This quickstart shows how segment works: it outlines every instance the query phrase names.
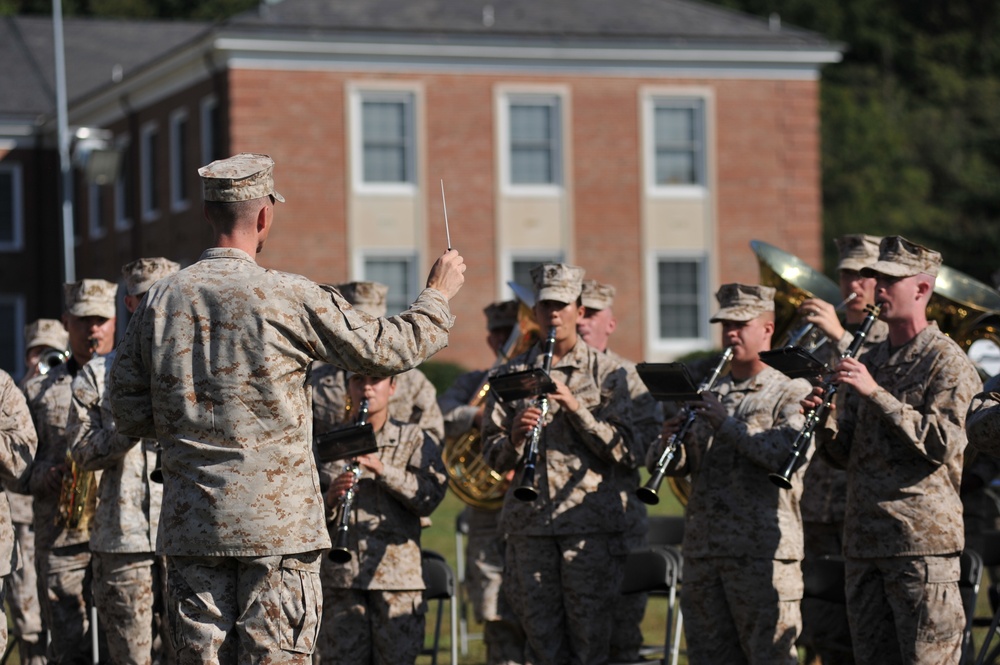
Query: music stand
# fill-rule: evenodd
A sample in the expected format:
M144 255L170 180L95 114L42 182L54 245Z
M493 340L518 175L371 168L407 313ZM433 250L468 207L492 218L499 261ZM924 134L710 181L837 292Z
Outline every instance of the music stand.
M550 376L541 367L527 370L498 375L491 378L489 382L491 392L495 393L501 401L506 402L532 397L536 397L554 392L556 387Z
M370 422L334 430L314 437L314 443L316 450L316 456L319 462L324 463L353 458L378 451L374 430Z
M826 364L807 351L799 347L789 346L759 353L760 360L791 378L802 378L813 379L820 376L828 370Z
M687 367L683 363L675 362L673 363L640 363L636 366L636 370L654 398L660 401L680 402L695 401L702 399Z

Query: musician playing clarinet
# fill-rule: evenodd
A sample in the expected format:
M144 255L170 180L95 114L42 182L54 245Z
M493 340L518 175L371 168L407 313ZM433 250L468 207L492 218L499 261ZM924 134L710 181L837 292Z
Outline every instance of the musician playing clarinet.
M405 423L389 417L389 401L395 390L395 377L383 378L348 373L348 393L352 407L367 400L367 422L374 428L378 451L357 457L361 477L347 470L335 478L326 496L332 539L336 541L337 513L349 489L354 487L346 546L351 558L345 564L323 558L324 603L319 642L320 661L325 665L405 665L414 663L423 644L426 608L420 549L421 517L429 516L443 499L447 489L447 478L438 443L416 424Z
M555 333L549 359L542 345L537 345L499 369L498 375L549 365L554 390L547 395L548 409L539 408L540 398L498 402L492 390L484 419L484 458L497 471L518 470L502 508L501 527L507 539L502 591L526 637L525 662L541 665L595 665L608 663L613 600L619 593L627 550L623 539L625 516L616 478L634 464L633 434L630 422L630 398L624 369L578 337L576 327L583 308L580 300L584 269L564 264L542 264L531 271L536 297L534 314L541 330ZM533 488L537 496L532 502L519 499L513 493L523 489L526 450L537 426L538 442Z
M802 526L799 511L804 465L792 475L792 490L781 490L767 480L767 473L781 466L791 451L793 441L805 422L799 403L812 389L805 379L792 380L762 362L757 354L770 348L774 325L774 289L763 285L724 284L716 295L721 308L710 322L722 324L723 345L734 349L729 374L716 382L712 392L703 393L703 400L687 404L698 413L678 452L677 463L667 473L683 476L691 473L692 492L686 511L683 580L681 599L689 661L692 665L739 664L797 664L795 641L801 629L800 602L804 590L800 565L804 552ZM665 422L660 438L648 449L647 466L655 466L667 441L687 417L683 413Z
M882 239L878 262L861 272L876 276L876 300L882 304L880 317L888 324L888 338L856 359L843 359L836 367L834 380L847 389L837 395L844 398L816 434L821 453L837 465L846 468L848 477L844 543L847 606L856 663L864 664L940 664L960 662L965 617L959 591L960 554L964 546L960 485L966 441L965 412L981 384L973 364L956 344L927 319L926 310L941 262L941 254L897 236ZM822 398L815 393L802 406L813 409Z

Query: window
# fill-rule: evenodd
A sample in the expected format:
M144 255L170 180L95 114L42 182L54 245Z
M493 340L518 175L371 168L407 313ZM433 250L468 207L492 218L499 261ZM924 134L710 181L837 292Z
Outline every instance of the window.
M158 128L154 123L142 128L140 147L140 169L142 216L144 221L151 221L159 217L160 203L157 188L158 143L159 135Z
M0 251L20 251L23 247L22 175L20 164L12 163L4 164L0 162Z
M391 316L406 310L418 295L417 287L416 258L410 254L405 256L366 256L364 260L364 280L379 282L388 286L387 303L387 314Z
M361 116L362 163L363 183L368 184L415 184L415 138L413 105L413 95L409 93L377 92L365 92L361 94L360 108Z
M89 233L90 238L97 239L104 237L108 230L104 198L104 188L96 183L90 183L87 188Z
M550 95L512 95L508 101L509 165L509 181L511 185L560 185L562 180L560 102L558 97Z
M658 300L657 321L657 337L662 341L701 339L707 337L707 291L706 262L703 257L689 258L660 257L656 263L656 291Z
M221 147L221 122L219 105L214 95L203 99L201 103L201 164L206 165L223 157Z
M24 297L19 295L0 294L0 367L9 373L16 380L20 378L24 370L23 362L24 358L23 338L24 318Z
M655 187L706 186L705 152L705 121L704 101L699 99L656 98L652 102L652 171Z
M115 218L115 228L120 231L129 229L132 225L132 216L134 208L134 176L132 168L133 163L130 157L130 139L127 134L116 138L116 146L122 152L123 158L122 165L114 186Z
M170 175L171 209L177 211L186 209L188 205L188 144L189 124L187 112L182 109L171 114L170 121Z
M534 291L534 284L530 273L533 268L544 263L558 263L563 261L561 255L553 254L547 256L543 255L531 257L514 257L511 261L511 281L526 289L529 293Z

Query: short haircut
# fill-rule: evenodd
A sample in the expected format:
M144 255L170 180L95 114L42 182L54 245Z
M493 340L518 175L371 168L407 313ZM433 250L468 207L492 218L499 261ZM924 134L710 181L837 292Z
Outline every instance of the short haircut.
M231 234L240 223L255 220L257 214L267 197L263 197L244 201L230 202L204 201L205 217L218 233Z

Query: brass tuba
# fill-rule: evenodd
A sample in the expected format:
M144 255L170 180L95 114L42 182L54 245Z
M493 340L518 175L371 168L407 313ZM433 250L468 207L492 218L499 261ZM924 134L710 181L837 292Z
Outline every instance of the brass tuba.
M482 510L498 510L502 505L505 494L511 481L488 465L482 455L482 432L474 427L460 437L446 437L443 454L450 489L466 504ZM497 358L494 368L529 349L539 336L539 329L534 320L530 305L520 298L518 322ZM469 404L477 407L484 404L489 393L489 384L487 380L480 387Z
M804 300L815 297L832 304L841 302L840 288L835 282L821 273L811 268L798 258L763 241L753 240L750 244L758 259L761 285L775 287L775 328L772 339L779 341L771 346L778 348L784 346L805 327L797 310ZM806 339L798 339L797 345L807 348L815 348L821 341L822 333L813 328Z
M929 301L927 312L928 319L935 321L943 332L955 340L976 364L991 375L1000 372L1000 294L994 289L963 273L942 265L937 275L933 293Z

